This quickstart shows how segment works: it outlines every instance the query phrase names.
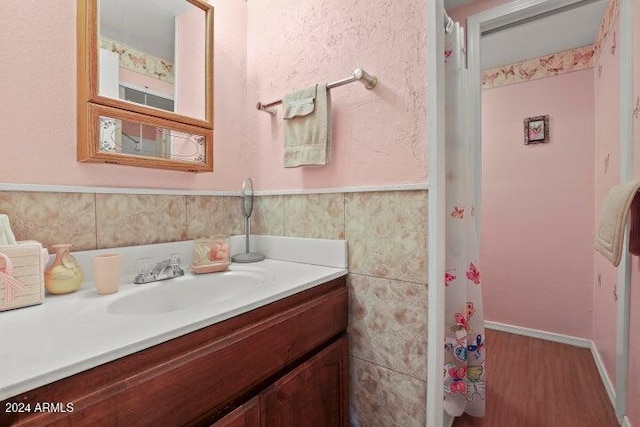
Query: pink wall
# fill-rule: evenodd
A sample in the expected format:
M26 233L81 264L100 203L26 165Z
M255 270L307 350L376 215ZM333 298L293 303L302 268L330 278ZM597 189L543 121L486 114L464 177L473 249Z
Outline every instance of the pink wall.
M613 38L611 34L604 44L602 51L594 67L594 84L596 105L595 136L595 212L598 219L603 199L610 188L619 183L619 73L620 69L618 51L612 54ZM617 311L615 291L616 281L616 268L602 256L594 251L593 326L593 340L601 356L610 378L615 382L616 316ZM614 26L614 31L618 32L617 22Z
M483 91L482 143L483 161L482 186L481 262L483 270L483 289L486 320L586 338L591 337L591 327L593 254L592 249L594 220L593 211L594 138L593 133L594 109L593 70L587 70ZM545 114L550 116L550 143L528 146L523 145L523 118Z
M205 68L206 64L205 58L199 53L205 51L206 37L206 28L204 18L204 12L199 8L191 7L176 18L176 51L175 55L176 61L175 67L176 79L176 113L204 119L205 115Z
M628 415L632 426L640 426L640 383L640 258L635 256L632 259L631 309L629 381L628 400ZM633 38L634 102L640 97L640 2L633 1ZM634 118L634 177L640 178L640 116Z
M253 175L256 186L259 190L354 186L383 184L422 183L426 182L426 107L425 103L426 57L424 38L426 30L425 0L387 1L327 0L312 2L288 0L275 2L248 2L248 148L254 171ZM287 93L318 83L329 82L348 77L357 66L379 76L378 87L368 92L362 85L355 83L332 90L333 122L333 160L327 166L283 169L283 138L281 109L277 119L271 119L269 115L255 110L255 103L280 99Z
M10 60L2 61L0 90L6 100L0 108L0 130L6 143L0 145L0 182L20 183L223 190L237 190L244 176L253 175L258 189L336 187L384 184L421 183L426 182L426 110L425 99L426 53L423 41L426 28L424 0L411 0L389 4L380 0L369 2L327 0L317 3L287 1L265 2L220 1L215 4L215 126L214 173L197 175L113 165L77 163L76 155L75 1L57 0L36 3L19 0L2 0L3 16L13 16L0 27L0 48ZM379 76L380 83L373 92L356 83L333 91L334 146L333 161L326 167L289 169L282 168L282 122L254 109L255 101L281 98L285 93L319 82L345 78L359 65ZM36 34L30 28L40 28Z
M243 149L246 138L246 99L243 95L246 91L246 1L217 1L215 13L215 102L217 106L215 120L214 174L196 174L112 165L77 163L76 155L76 2L67 0L34 1L14 0L2 0L2 15L5 19L0 27L0 47L4 60L0 61L0 92L4 101L0 105L0 182L45 184L225 190L237 190L246 172L237 166L246 163Z

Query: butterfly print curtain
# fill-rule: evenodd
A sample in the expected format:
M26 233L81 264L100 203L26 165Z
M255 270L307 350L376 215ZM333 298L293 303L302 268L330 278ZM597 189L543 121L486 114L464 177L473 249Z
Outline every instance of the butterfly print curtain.
M470 140L470 107L468 97L468 77L464 59L463 30L457 22L445 37L445 85L446 203L447 210L446 231L445 316L444 408L451 416L460 416L465 412L474 416L484 416L486 394L485 377L486 348L483 317L480 267L478 262L479 246L475 213L475 201Z

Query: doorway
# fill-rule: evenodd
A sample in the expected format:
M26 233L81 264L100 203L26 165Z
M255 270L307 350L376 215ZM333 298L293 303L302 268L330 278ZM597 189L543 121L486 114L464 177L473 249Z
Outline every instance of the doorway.
M482 104L480 78L481 74L480 55L480 35L485 33L531 19L536 16L555 13L585 2L560 0L514 2L478 14L470 17L467 22L468 46L468 66L475 79L475 89L472 94L476 112L482 111ZM616 364L616 376L622 380L618 382L618 392L616 396L616 409L620 418L626 411L626 369L628 364L621 357L629 350L624 351L625 342L628 342L628 314L625 321L625 308L628 304L625 300L628 294L628 280L625 281L625 273L629 268L624 266L615 273L620 284L617 291L619 309L616 324L616 341L619 348ZM441 203L443 197L433 193L441 189L439 180L444 176L434 163L430 163L430 234L433 220L435 227L439 220L438 215L446 215L443 209L439 209L431 203ZM630 56L630 43L627 38L630 37L630 23L622 22L618 38L618 47L622 56ZM619 151L614 154L616 158L624 159L633 157L628 155L632 138L623 138L628 132L629 125L625 125L620 121L621 142ZM440 139L437 131L429 134L437 138L435 143L429 143L430 161L442 154L444 138ZM437 274L442 261L439 254L430 246L429 255L430 273ZM429 394L428 411L428 421L438 419L438 400L442 394L434 398ZM623 93L625 85L629 84L631 71L622 69L620 73L620 92ZM435 305L443 297L430 287L430 310L439 310ZM482 153L479 138L474 146L477 150L475 157L478 162L477 172L482 171ZM439 328L444 323L434 323L430 322L430 336L437 342ZM478 113L473 122L474 133L478 138L482 133L480 114ZM620 166L620 179L623 179L625 172L630 177L630 166L621 161ZM633 104L620 100L621 117L632 117L623 110ZM435 364L430 360L430 379L439 377L432 370ZM620 2L621 10L629 6L627 1ZM437 127L440 121L436 120L429 125ZM430 358L436 350L430 349ZM482 209L477 212L482 219ZM433 244L438 239L434 235ZM435 4L436 14L439 5ZM625 71L630 75L625 78ZM482 189L478 185L478 193ZM539 172L544 176L544 170ZM625 63L624 57L620 62Z

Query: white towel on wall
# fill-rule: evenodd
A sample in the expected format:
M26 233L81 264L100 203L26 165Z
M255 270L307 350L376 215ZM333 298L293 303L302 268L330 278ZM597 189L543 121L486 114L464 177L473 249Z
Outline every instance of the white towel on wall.
M602 204L595 238L595 249L613 264L616 268L621 261L624 236L627 221L633 200L640 189L640 180L636 180L630 182L612 187L608 192Z
M330 96L326 84L313 86L287 95L283 98L284 124L284 166L288 168L311 165L317 166L329 163L331 159L331 119Z

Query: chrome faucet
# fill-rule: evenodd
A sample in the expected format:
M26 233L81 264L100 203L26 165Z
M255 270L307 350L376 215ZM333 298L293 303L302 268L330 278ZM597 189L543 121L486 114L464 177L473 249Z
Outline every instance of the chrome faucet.
M151 269L151 262L147 259L138 259L138 272L134 279L134 284L141 284L170 279L185 275L182 266L182 258L178 255L172 255L171 257L158 263Z

